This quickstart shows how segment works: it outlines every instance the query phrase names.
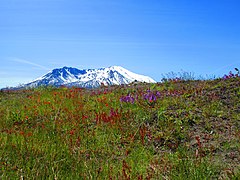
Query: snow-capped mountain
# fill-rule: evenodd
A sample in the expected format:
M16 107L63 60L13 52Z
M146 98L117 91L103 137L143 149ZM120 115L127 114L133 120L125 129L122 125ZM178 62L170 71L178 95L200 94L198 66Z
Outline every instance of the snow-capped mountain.
M92 69L80 70L76 68L69 67L65 67L57 69L55 69L51 71L45 75L31 82L24 85L24 87L34 87L51 85L56 86L72 86L89 88L93 88L98 87L102 84L107 85L113 85L128 84L135 81L151 83L155 83L155 81L151 78L147 76L136 74L127 70L122 67L118 66L113 66L106 68Z

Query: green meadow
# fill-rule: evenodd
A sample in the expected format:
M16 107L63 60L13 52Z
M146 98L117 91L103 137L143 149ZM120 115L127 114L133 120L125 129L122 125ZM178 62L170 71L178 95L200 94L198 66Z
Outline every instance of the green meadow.
M135 82L129 85L102 87L95 89L42 87L25 90L6 90L0 92L0 179L123 179L197 179L240 179L240 79L237 75L233 77L210 80L188 80L174 79L154 84L139 83Z

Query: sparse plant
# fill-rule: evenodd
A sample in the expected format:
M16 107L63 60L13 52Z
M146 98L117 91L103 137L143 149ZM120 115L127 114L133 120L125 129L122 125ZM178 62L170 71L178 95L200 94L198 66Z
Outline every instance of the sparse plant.
M183 70L177 73L173 72L165 73L167 74L162 74L162 79L161 81L163 82L170 81L174 82L183 81L195 80L196 78L194 73L192 72L188 72Z

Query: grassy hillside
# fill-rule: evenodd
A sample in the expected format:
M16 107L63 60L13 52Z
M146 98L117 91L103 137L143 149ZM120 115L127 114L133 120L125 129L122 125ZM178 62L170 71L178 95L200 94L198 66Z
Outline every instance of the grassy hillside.
M5 179L118 179L223 179L240 179L240 77L231 77L210 81L182 81L178 79L157 84L134 84L127 86L102 87L95 90L88 90L76 88L40 88L31 90L11 91L0 92L0 178Z

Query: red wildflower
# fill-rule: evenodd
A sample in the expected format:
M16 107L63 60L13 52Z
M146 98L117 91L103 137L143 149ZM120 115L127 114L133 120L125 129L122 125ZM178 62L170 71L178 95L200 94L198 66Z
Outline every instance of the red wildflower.
M28 132L27 134L27 138L28 137L32 136L32 132Z
M70 130L69 134L70 132L70 135L74 135L75 134L75 130Z

